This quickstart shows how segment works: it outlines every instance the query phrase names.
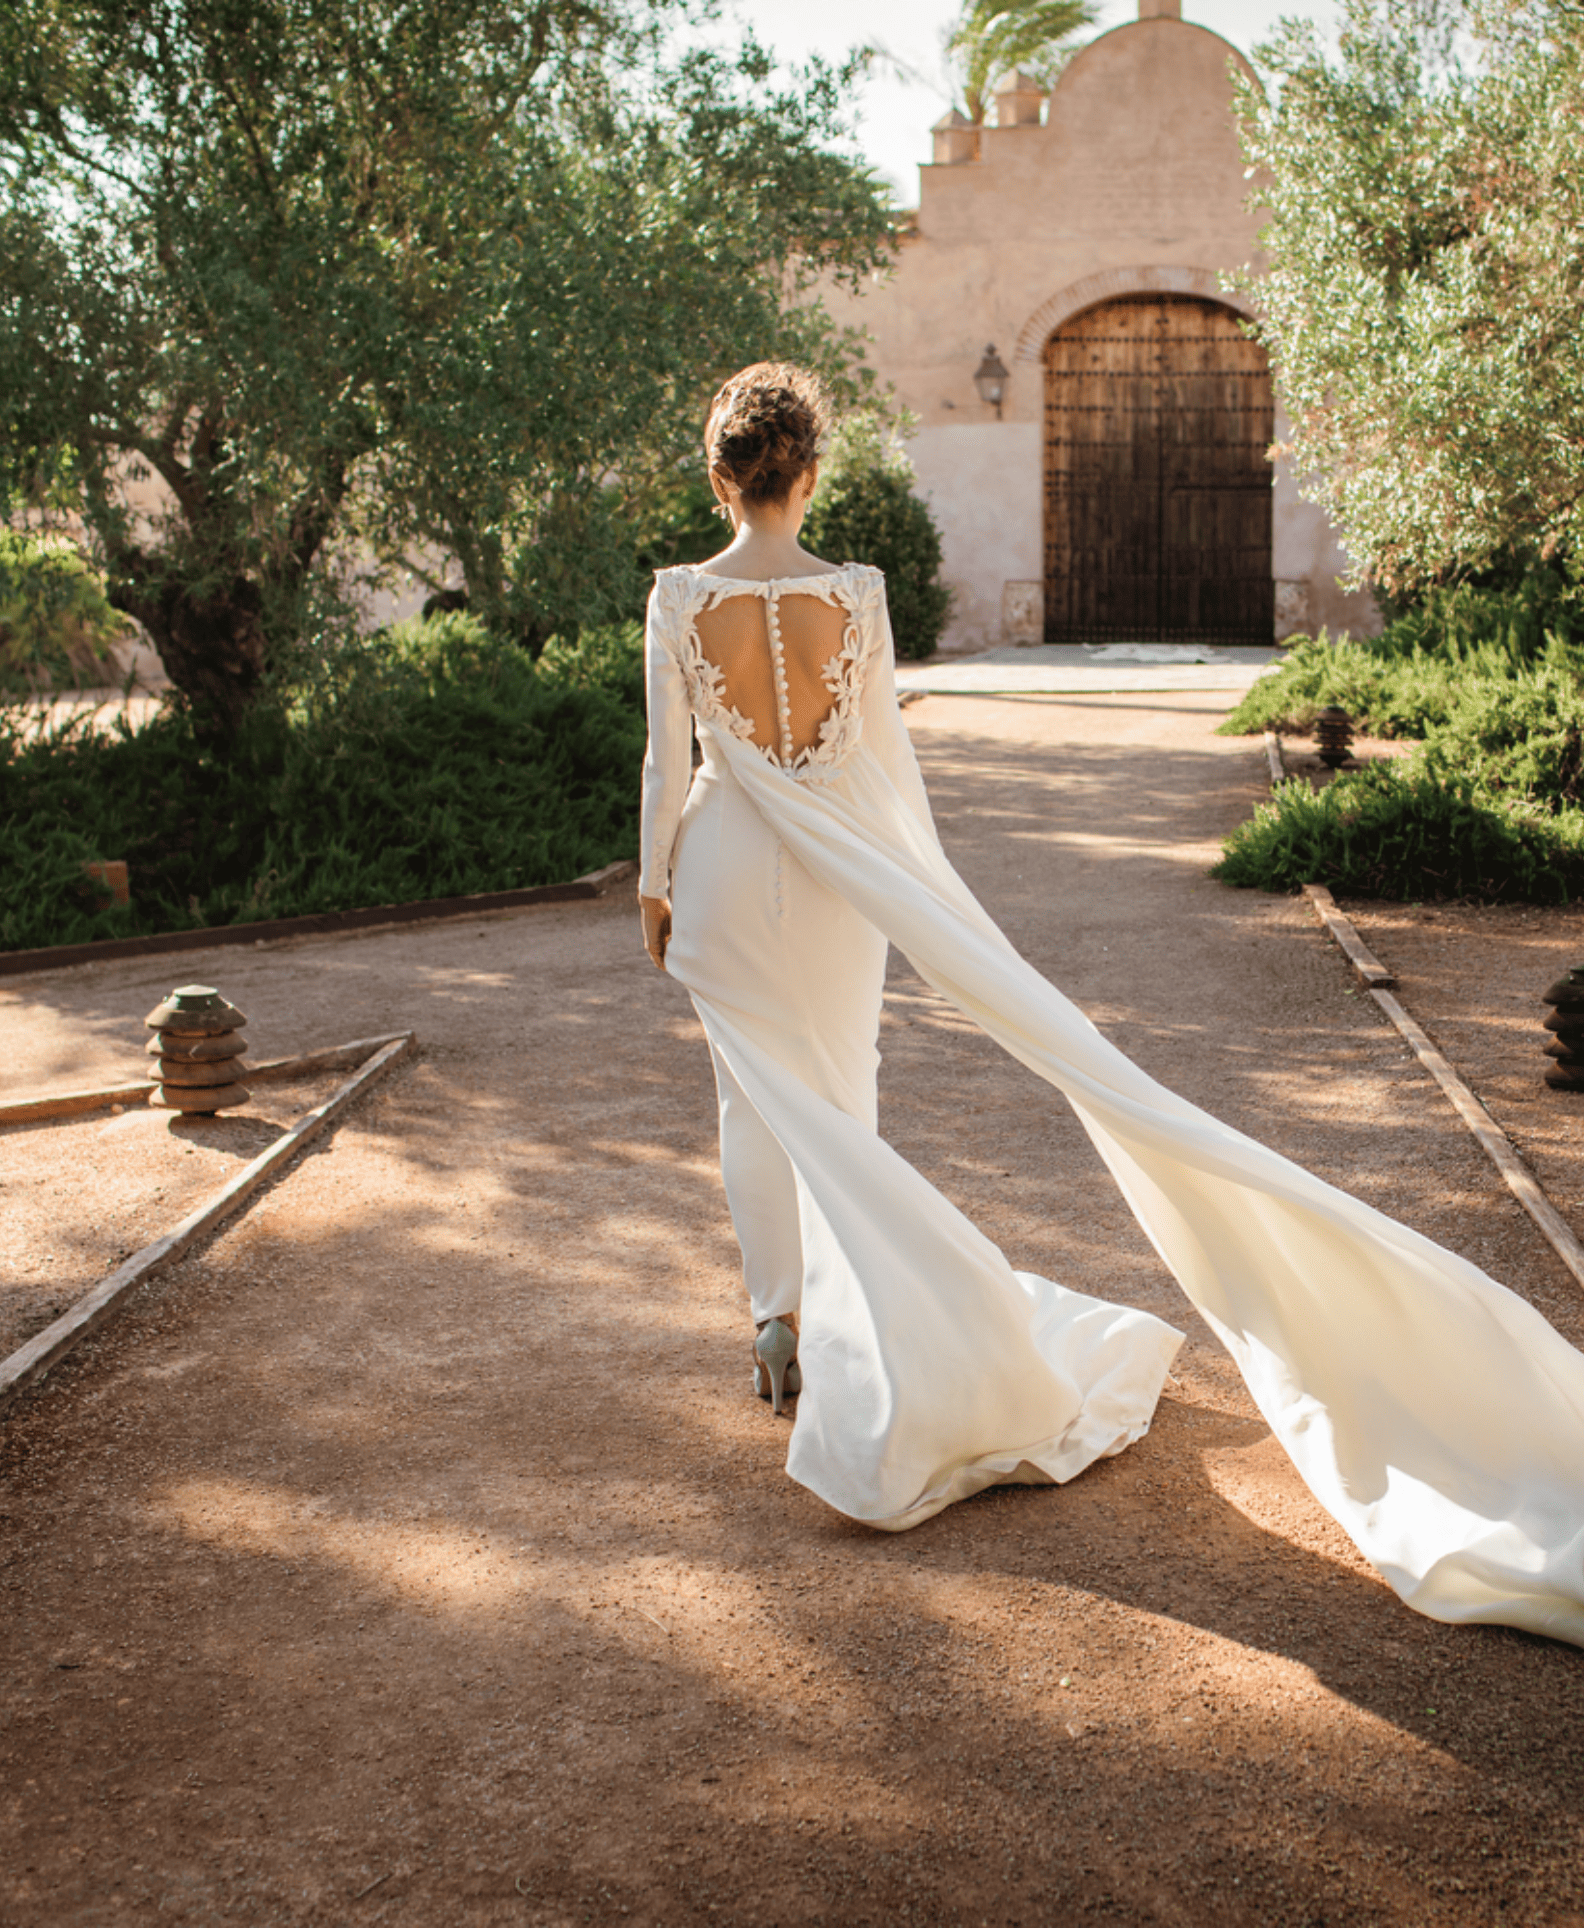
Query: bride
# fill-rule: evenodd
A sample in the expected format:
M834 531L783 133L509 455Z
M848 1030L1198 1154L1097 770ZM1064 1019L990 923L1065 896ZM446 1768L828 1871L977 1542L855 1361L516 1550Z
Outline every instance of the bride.
M775 1406L800 1389L788 1472L850 1518L900 1531L991 1483L1064 1481L1145 1433L1181 1335L1158 1319L1013 1270L999 1250L876 1135L877 1038L887 944L1032 1070L1064 1092L1158 1252L1237 1362L1260 1409L1317 1498L1406 1603L1438 1620L1500 1622L1584 1644L1584 1360L1527 1304L1476 1268L1213 1119L1145 1076L1012 948L945 859L898 706L883 576L871 566L821 562L796 540L816 479L825 411L814 379L786 365L758 364L734 376L713 400L705 435L710 482L735 535L711 561L657 573L645 640L650 736L644 771L640 900L646 949L690 992L710 1045L719 1097L722 1171L752 1307L754 1384Z

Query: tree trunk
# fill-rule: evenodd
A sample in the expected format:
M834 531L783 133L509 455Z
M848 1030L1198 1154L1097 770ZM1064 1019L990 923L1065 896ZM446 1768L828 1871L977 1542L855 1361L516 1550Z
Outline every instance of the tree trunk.
M464 529L452 527L448 537L463 569L469 607L493 637L514 642L526 649L533 660L538 660L555 629L527 607L521 595L513 592L499 541L489 536L480 540Z
M112 605L138 618L148 631L171 681L191 703L200 736L222 745L235 741L244 717L263 681L267 662L267 643L262 617L262 597L258 584L238 575L225 588L201 598L168 580L146 587L112 582L109 597Z

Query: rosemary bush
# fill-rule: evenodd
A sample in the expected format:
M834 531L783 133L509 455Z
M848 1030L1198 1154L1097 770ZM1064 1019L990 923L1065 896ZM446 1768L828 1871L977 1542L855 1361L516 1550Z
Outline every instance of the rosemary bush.
M1214 874L1232 885L1291 891L1312 880L1349 893L1404 900L1457 897L1486 901L1568 902L1584 890L1584 640L1571 602L1551 584L1530 584L1508 593L1463 587L1437 593L1393 622L1381 637L1360 643L1300 642L1279 670L1261 680L1221 727L1225 734L1272 728L1306 731L1322 706L1339 703L1370 735L1420 739L1404 759L1337 776L1319 795L1299 781L1284 785L1227 839Z

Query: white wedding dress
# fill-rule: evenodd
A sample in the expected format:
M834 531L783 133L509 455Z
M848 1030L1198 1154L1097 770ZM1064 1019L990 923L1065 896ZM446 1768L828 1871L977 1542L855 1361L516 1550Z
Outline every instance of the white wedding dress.
M876 1040L886 943L1025 1064L1065 1093L1166 1265L1235 1358L1260 1409L1319 1501L1407 1604L1438 1620L1504 1623L1584 1644L1584 1359L1533 1308L1470 1264L1221 1124L1147 1077L1013 950L942 853L897 700L881 573L851 564L831 574L751 583L683 567L659 572L650 604L646 653L651 739L644 770L642 892L673 899L669 969L689 990L710 1042L721 1097L723 1170L756 1318L800 1307L802 1380L787 1471L841 1512L882 1529L905 1529L992 1482L1065 1480L1144 1434L1181 1335L1149 1314L1104 1303L1011 1268L1001 1252L875 1133ZM700 639L699 619L737 596L759 599L779 707L779 744L762 747ZM845 612L842 646L823 671L831 703L816 740L795 748L778 620L786 599L806 596Z

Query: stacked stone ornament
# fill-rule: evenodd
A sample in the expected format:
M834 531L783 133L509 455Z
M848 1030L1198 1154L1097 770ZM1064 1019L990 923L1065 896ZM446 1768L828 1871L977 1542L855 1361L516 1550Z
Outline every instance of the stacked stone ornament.
M1546 1029L1554 1034L1553 1041L1546 1046L1546 1053L1556 1061L1545 1075L1546 1085L1559 1089L1584 1091L1584 964L1570 968L1566 975L1546 990L1541 1001L1554 1008L1544 1022Z
M145 1022L154 1033L145 1050L156 1059L159 1087L150 1097L150 1104L190 1114L207 1115L245 1104L251 1094L239 1080L244 1069L240 1059L247 1043L240 1033L247 1019L214 988L191 984L174 989L148 1016Z

